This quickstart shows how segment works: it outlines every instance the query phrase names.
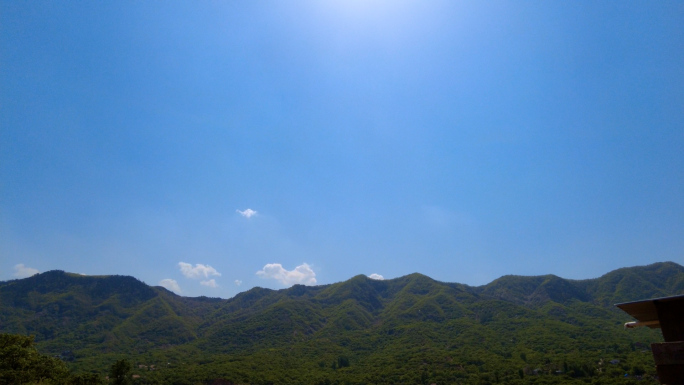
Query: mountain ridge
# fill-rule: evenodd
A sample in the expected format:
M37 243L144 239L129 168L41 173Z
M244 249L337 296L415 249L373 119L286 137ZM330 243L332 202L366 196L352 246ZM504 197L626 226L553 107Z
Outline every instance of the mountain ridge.
M504 368L511 381L529 365L562 365L562 360L596 365L604 354L623 354L629 365L646 366L646 358L634 353L633 348L659 340L659 333L648 330L625 333L620 326L630 318L614 307L613 303L679 294L684 290L684 267L672 262L618 269L589 280L569 280L554 275L532 276L503 276L485 285L475 287L457 283L444 283L418 273L387 280L375 280L361 274L337 283L315 286L296 285L278 290L256 287L228 299L180 296L159 286L149 286L130 276L83 276L55 270L20 280L0 282L0 332L35 335L40 350L55 354L67 349L74 351L77 358L71 365L92 370L103 367L102 360L124 354L174 362L192 357L192 365L203 368L232 368L246 374L243 380L254 383L255 369L246 362L292 361L289 367L301 366L318 376L328 376L328 364L342 356L341 364L353 363L353 369L345 368L351 378L358 379L378 371L389 371L394 382L406 368L420 371L423 361L432 363L445 376L454 375L454 367L463 367L469 376ZM384 366L396 360L405 360L407 366L391 371ZM448 357L460 363L451 365Z
M161 286L155 285L148 285L132 276L126 275L85 275L56 269L36 274L30 277L4 281L0 281L0 288L16 282L25 282L35 277L39 278L62 276L71 278L121 280L129 284L134 280L136 284L141 284L147 287L166 291L180 297L187 298L205 298L213 300L230 300L254 290L262 292L274 292L298 290L300 291L304 288L324 288L359 279L380 282L400 281L410 279L427 279L436 283L468 288L476 293L482 292L501 281L510 280L520 280L535 281L543 279L557 279L573 283L579 286L590 286L591 282L611 276L624 278L624 272L630 272L634 269L646 272L664 268L674 268L676 274L684 273L684 267L674 262L659 262L648 265L618 268L596 278L580 279L570 279L551 274L529 276L525 275L504 275L484 285L476 286L453 282L439 281L421 273L415 272L399 277L381 280L373 279L361 273L347 280L323 285L307 285L295 284L289 288L277 289L272 289L256 286L231 298L209 297L205 296L187 297L177 294ZM684 281L679 279L676 285L678 289L684 290ZM37 291L46 290L40 285L42 278L37 285L33 284Z

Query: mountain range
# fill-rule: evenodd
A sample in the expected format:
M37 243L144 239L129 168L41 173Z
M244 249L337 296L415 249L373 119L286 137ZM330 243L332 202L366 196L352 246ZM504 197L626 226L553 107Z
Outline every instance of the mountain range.
M672 262L619 269L595 279L571 280L554 276L505 276L479 287L437 281L417 273L390 280L376 280L360 275L339 283L317 286L296 285L282 290L254 288L229 299L179 296L161 287L151 287L130 276L86 276L54 270L23 279L0 282L0 333L34 335L40 352L65 357L73 369L103 374L114 361L125 357L135 363L135 372L147 382L188 384L203 383L220 378L236 383L525 383L544 378L545 383L578 383L592 377L608 383L635 377L649 382L655 372L649 344L663 340L657 330L625 331L621 325L631 317L612 306L616 303L684 293L684 267Z

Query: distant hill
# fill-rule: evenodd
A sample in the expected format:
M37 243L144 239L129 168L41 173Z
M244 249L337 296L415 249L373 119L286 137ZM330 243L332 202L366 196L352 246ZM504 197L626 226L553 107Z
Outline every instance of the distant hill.
M652 375L654 371L648 344L661 339L658 330L623 331L622 326L630 317L613 307L615 303L684 293L684 267L667 261L647 266L618 269L594 280L568 280L553 275L529 277L507 275L481 287L439 282L418 273L390 280L373 280L361 275L340 283L318 286L297 285L281 290L255 288L229 299L191 298L178 296L161 287L151 287L128 276L85 276L53 270L24 279L0 282L0 333L33 334L41 351L55 355L70 350L77 357L70 365L78 369L104 372L114 360L125 356L147 367L153 363L158 370L142 373L149 381L194 383L222 377L237 383L329 383L336 381L380 383L523 383L539 375L562 384L597 377L604 383L620 378Z

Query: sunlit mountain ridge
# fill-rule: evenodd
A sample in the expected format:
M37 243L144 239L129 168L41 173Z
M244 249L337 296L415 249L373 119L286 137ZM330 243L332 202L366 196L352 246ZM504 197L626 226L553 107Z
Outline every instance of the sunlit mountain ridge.
M351 382L412 382L411 373L433 381L475 381L481 378L515 381L532 374L568 379L607 375L609 371L638 375L654 372L651 355L640 352L661 338L657 330L624 331L621 324L631 318L614 307L615 303L684 293L684 267L670 261L645 266L621 268L594 279L570 280L554 276L504 276L484 286L474 287L462 284L440 282L417 273L390 280L374 280L360 274L344 282L317 286L296 285L282 290L255 288L228 299L179 296L161 287L151 287L130 276L85 276L53 270L24 279L0 282L0 332L35 335L39 350L54 355L69 349L76 357L70 365L79 370L105 371L115 358L128 357L137 362L167 362L169 368L147 376L187 377L189 382L221 377L244 383L276 382L286 376L296 382L314 382L341 377ZM622 365L598 364L618 358Z

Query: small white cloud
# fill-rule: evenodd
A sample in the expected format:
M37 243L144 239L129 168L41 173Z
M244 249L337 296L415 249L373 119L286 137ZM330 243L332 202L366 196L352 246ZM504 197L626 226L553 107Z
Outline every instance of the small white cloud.
M12 277L21 278L27 278L39 273L40 272L36 269L28 267L23 264L18 264L14 266L15 272Z
M177 294L181 294L181 290L176 280L170 279L164 279L159 282L159 285L167 289L176 293Z
M240 286L242 283L242 281L240 280L235 280L234 282L236 286Z
M200 284L204 286L209 286L207 287L215 288L218 286L214 278L209 280L201 281Z
M284 285L289 286L296 284L312 285L316 284L315 273L308 264L304 263L291 271L284 269L281 264L268 264L264 266L264 268L256 273L259 277L267 279L274 279L280 282Z
M214 268L208 265L196 264L194 268L191 264L183 262L179 262L179 267L181 272L185 277L193 279L209 278L209 276L221 276L221 274Z
M249 208L243 211L237 210L235 211L244 217L249 219L250 218L253 216L255 216L259 213L256 211Z
M370 279L379 280L384 280L384 278L383 276L379 274L374 273L370 275L369 276Z

